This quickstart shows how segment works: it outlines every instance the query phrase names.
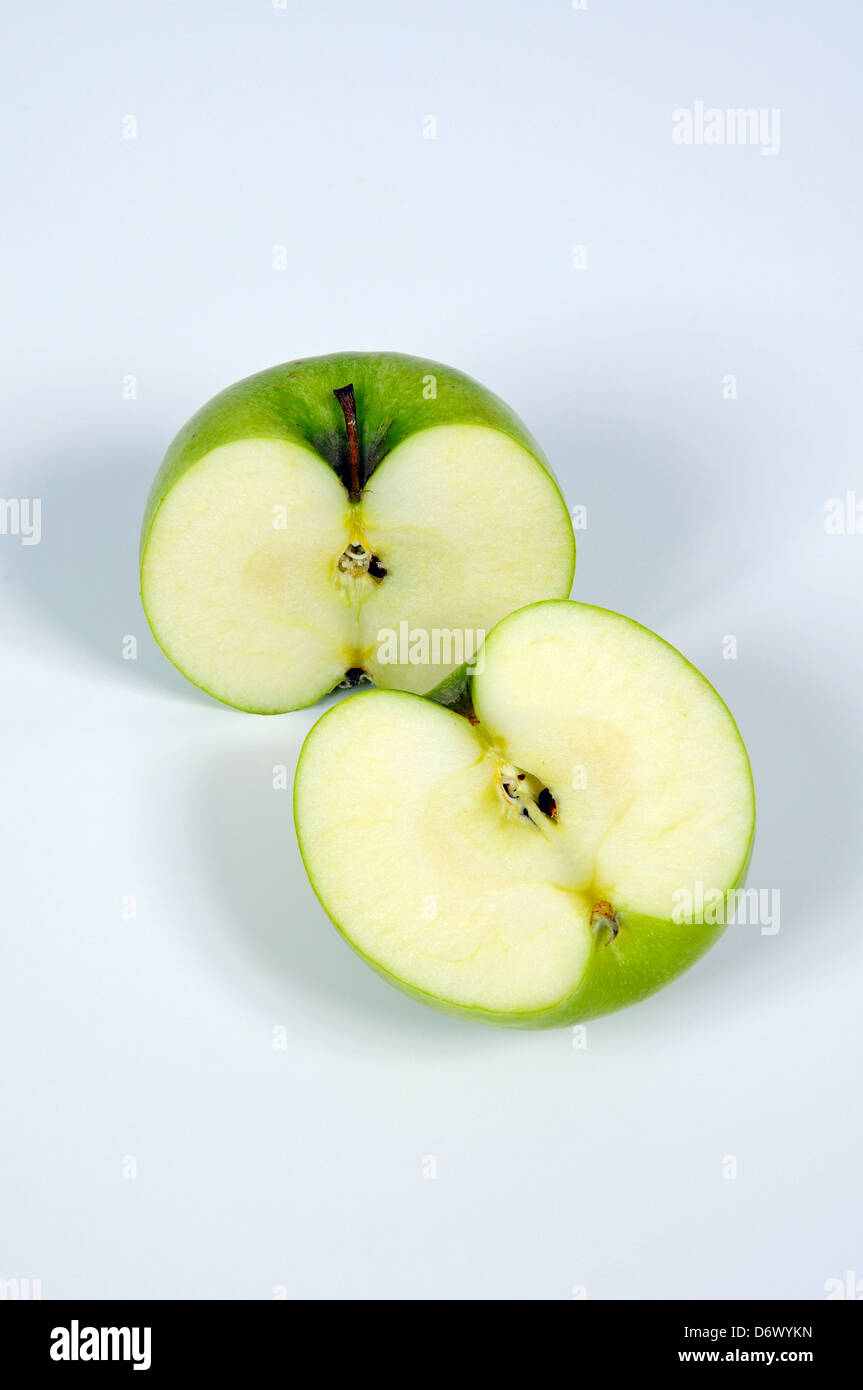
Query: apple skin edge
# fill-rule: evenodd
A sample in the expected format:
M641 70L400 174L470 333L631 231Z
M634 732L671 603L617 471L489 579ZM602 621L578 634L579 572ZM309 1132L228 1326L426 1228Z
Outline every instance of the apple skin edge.
M619 931L613 941L595 941L584 974L574 990L551 1007L538 1011L501 1013L454 1003L420 990L389 972L360 950L330 913L318 894L303 854L302 838L297 818L296 793L299 778L294 776L294 819L299 851L315 896L341 936L377 975L412 998L450 1016L497 1027L528 1030L572 1026L636 1004L665 987L695 964L720 938L726 924L680 924L627 911L620 912ZM403 699L433 699L455 716L474 720L471 671L467 665L460 667L424 697L398 692ZM752 832L738 873L725 890L726 894L743 886L755 842L755 793L751 769L744 742L735 721L728 710L746 757L753 808ZM297 773L313 729L308 734L298 758ZM723 704L714 687L698 672ZM693 666L678 652L687 665Z
M304 855L297 815L296 793L298 781L295 776L293 805L295 829L300 856L309 882L322 909L345 942L383 980L411 998L453 1018L509 1029L534 1030L572 1026L630 1006L657 992L686 971L715 944L725 929L724 925L690 927L631 913L622 914L619 933L612 943L595 943L582 980L573 992L545 1010L521 1012L497 1012L454 1003L420 990L391 973L357 947L342 925L332 917L318 893ZM754 842L754 828L741 870L727 891L743 886ZM399 692L387 692L411 700L435 698ZM298 759L298 771L307 741L314 730L309 731ZM366 698L363 694L348 698Z
M499 1015L445 1003L422 994L370 964L400 988L444 1011L494 1025L518 1028L560 1027L583 1022L636 1003L657 992L692 966L720 939L726 924L689 926L626 911L620 915L620 929L613 942L595 943L585 977L572 994L545 1011L518 1015ZM472 667L465 663L425 696L475 722ZM746 758L753 809L753 827L740 870L725 892L730 892L744 885L755 842L755 799L754 782L744 740L730 710L713 685L676 647L671 649L706 682L729 715ZM672 647L655 632L650 636ZM493 640L494 631L486 638L486 646ZM627 618L636 627L644 626Z
M213 397L180 430L171 442L150 490L145 507L139 546L139 591L145 616L157 646L189 682L227 707L240 709L193 679L164 648L150 620L143 598L142 569L147 543L159 506L179 479L204 456L221 445L249 439L279 439L313 448L347 487L348 449L343 410L333 391L349 383L353 384L362 466L362 487L391 450L416 432L441 425L476 424L499 430L527 450L560 490L553 470L539 445L516 414L499 397L461 371L431 360L392 352L348 352L305 358L275 366L236 382ZM340 682L322 687L302 708L309 708L332 691ZM571 587L576 565L575 537L572 533L572 555L567 591ZM434 381L435 397L423 395L430 378Z
M384 457L415 432L440 425L479 424L506 434L527 450L550 477L555 477L541 448L514 412L488 389L456 369L425 359L389 352L360 352L324 355L283 364L238 381L212 398L183 426L170 445L148 496L141 533L141 558L159 505L180 477L201 458L220 445L258 438L283 440L315 449L340 478L344 478L347 452L344 414L332 391L349 383L353 383L365 484ZM427 399L422 393L429 378L433 378L436 395Z
M546 1010L518 1013L500 1013L452 1003L418 989L392 974L360 950L330 913L317 892L304 857L298 833L299 851L311 886L325 914L348 945L381 978L407 996L453 1018L509 1029L536 1030L573 1026L636 1004L665 987L697 962L722 935L725 925L695 928L700 935L694 940L686 935L694 930L687 926L673 926L662 920L627 913L615 942L595 945L586 972L586 977L571 994ZM728 891L743 885L751 854L754 832L743 869ZM660 955L650 953L649 941L659 939ZM621 979L626 976L626 993L620 991ZM637 947L633 952L626 948L630 941ZM663 973L655 975L659 963ZM611 950L606 958L599 953Z
M471 686L471 663L464 663L426 694L424 698L431 700L474 722L476 718L473 705Z

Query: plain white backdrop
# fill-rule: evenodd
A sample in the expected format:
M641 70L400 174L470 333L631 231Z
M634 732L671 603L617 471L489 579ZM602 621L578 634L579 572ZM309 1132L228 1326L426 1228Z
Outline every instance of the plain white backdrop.
M151 3L20 6L4 23L5 207L0 232L7 353L3 373L2 497L42 500L41 542L0 534L2 627L0 1279L40 1279L43 1297L625 1298L824 1297L827 1280L863 1280L860 1184L861 920L861 611L863 535L825 532L825 503L863 492L859 82L863 12L854 1L728 0L724 3L538 0ZM571 506L587 507L573 595L628 613L672 641L712 679L735 713L752 756L760 814L750 884L782 893L779 934L735 927L689 975L638 1008L589 1024L584 1048L567 1032L509 1034L439 1017L386 987L337 938L306 883L292 830L290 791L273 789L274 767L288 777L315 711L262 719L225 709L187 685L154 647L137 599L137 532L148 487L172 434L199 405L232 380L289 358L343 349L392 349L433 357L467 370L511 402L546 448ZM672 113L696 104L781 111L781 148L674 143Z

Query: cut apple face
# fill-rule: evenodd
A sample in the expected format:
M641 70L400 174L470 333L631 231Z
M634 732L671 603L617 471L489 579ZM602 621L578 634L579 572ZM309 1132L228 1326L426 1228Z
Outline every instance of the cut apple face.
M148 507L142 550L142 599L152 630L166 654L190 680L226 703L251 711L273 713L308 705L335 687L368 679L380 687L426 692L475 653L486 632L511 610L538 599L569 594L574 564L573 527L557 486L528 434L500 402L461 374L416 359L357 355L290 365L239 385L204 409L172 446ZM443 399L424 399L423 384L434 367ZM395 415L378 419L389 401Z
M431 700L393 692L362 692L334 707L313 728L301 753L295 781L295 819L304 864L325 910L357 951L394 985L446 1011L508 1026L537 1027L577 1022L634 1003L681 973L717 939L723 923L692 920L678 906L702 887L723 895L742 881L754 831L754 796L747 754L731 715L710 684L665 641L621 615L573 602L542 602L504 618L485 642L482 665L470 682L472 705L468 718Z

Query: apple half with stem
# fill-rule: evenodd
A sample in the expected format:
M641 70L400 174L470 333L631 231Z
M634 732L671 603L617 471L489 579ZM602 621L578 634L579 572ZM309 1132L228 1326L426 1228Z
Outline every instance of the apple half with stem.
M507 616L488 636L473 675L449 680L432 698L382 691L359 692L333 707L312 728L301 751L295 779L294 812L301 853L312 885L327 913L353 947L390 983L445 1011L500 1025L534 1027L571 1024L635 1003L667 983L698 959L722 932L722 914L680 913L687 891L698 901L698 884L722 899L744 879L754 831L754 791L746 750L730 712L708 681L669 644L633 620L590 605L560 601L538 603Z
M570 594L576 552L569 513L539 445L505 403L458 371L433 362L390 353L355 353L319 357L282 365L239 382L211 400L180 432L168 450L147 502L141 542L141 595L148 622L162 650L191 681L228 705L264 714L307 706L340 684L355 685L365 678L382 687L425 692L474 655L485 633L503 616L528 602Z

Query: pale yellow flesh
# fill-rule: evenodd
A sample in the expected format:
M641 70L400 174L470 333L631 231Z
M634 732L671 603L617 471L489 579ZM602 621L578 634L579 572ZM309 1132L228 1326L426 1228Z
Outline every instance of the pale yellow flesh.
M708 682L677 651L648 630L616 614L585 605L560 602L513 614L489 642L485 672L475 680L474 697L477 714L512 761L527 768L555 791L561 836L568 846L573 886L625 909L664 919L671 916L673 892L700 879L711 886L730 887L740 870L752 830L753 804L748 757L731 715Z
M589 968L597 931L592 909L605 900L616 910L671 920L673 892L697 881L729 888L742 868L752 831L753 805L748 761L734 723L713 689L682 657L652 634L619 616L576 604L544 604L511 616L492 636L474 688L479 727L429 702L377 692L351 698L326 715L310 734L299 763L295 813L306 868L327 911L361 952L398 980L441 1001L497 1013L525 1013L551 1008L573 993ZM557 804L557 822L528 823L501 793L500 770L505 763L524 768L552 790Z
M313 451L278 440L239 441L213 450L178 480L158 509L146 546L142 568L142 598L155 635L170 658L194 682L231 705L266 712L300 707L334 687L351 667L364 669L379 686L425 692L475 652L485 633L510 610L542 598L564 596L571 580L572 538L569 520L554 481L527 451L498 431L477 426L441 426L411 436L381 462L356 506L333 472ZM388 571L384 580L340 574L337 561L352 541L367 547Z

